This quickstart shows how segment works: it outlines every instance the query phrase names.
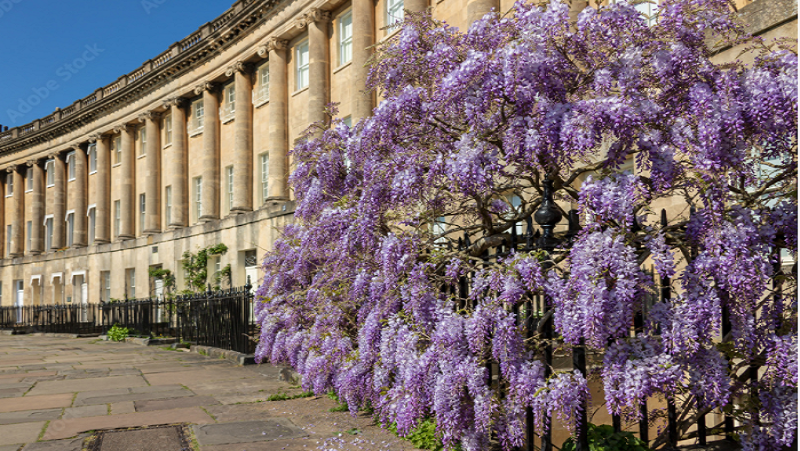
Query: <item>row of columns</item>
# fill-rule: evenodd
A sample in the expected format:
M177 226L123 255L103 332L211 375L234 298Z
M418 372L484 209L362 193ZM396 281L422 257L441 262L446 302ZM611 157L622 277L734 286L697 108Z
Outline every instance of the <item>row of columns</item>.
M160 112L148 111L137 118L144 124L146 137L145 185L145 234L161 233L162 177L167 178L171 191L172 210L168 228L189 226L189 183L185 168L188 144L185 136L188 103L184 97L174 97L164 101L164 107L171 115L173 134L166 167L161 167ZM257 56L268 59L270 75L268 114L269 184L268 201L288 200L287 178L289 170L287 157L289 146L288 113L288 40L273 35L257 48ZM253 203L253 120L251 103L252 65L239 60L227 69L226 76L234 78L236 98L233 168L234 185L232 214L251 211ZM220 218L220 132L218 84L211 81L195 86L194 95L201 96L204 108L202 147L201 222ZM307 28L309 48L308 122L324 122L327 118L323 109L330 100L329 12L314 8L295 22L298 28ZM111 243L113 217L111 193L111 151L109 131L89 136L89 141L96 143L95 243ZM134 134L137 128L125 122L112 129L121 136L120 239L134 239L136 219ZM372 0L353 0L351 9L353 24L352 87L366 87L369 61L375 41L374 4ZM73 247L82 247L88 244L87 210L88 168L87 154L84 146L75 146L75 210ZM66 165L61 152L48 155L54 162L53 249L65 247L66 181ZM45 174L41 161L29 161L28 166L33 167L32 221L31 254L44 252L43 224L45 205ZM24 191L21 165L6 168L14 181L12 233L10 255L16 257L24 254ZM352 122L371 115L375 103L375 93L353 88L350 101ZM466 3L470 23L499 8L499 0L471 0ZM428 0L405 0L405 10L420 11L428 7Z

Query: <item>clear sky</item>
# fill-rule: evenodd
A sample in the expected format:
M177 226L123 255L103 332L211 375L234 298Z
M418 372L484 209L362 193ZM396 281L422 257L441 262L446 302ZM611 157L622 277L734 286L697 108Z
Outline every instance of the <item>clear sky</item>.
M173 43L185 37L229 8L235 0L0 0L0 124L10 127L22 125L52 113L56 107L64 108L131 71L168 48Z

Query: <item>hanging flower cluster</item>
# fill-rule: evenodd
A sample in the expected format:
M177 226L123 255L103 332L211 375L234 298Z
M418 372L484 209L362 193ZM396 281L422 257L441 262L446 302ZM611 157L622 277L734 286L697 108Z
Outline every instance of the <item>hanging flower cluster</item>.
M265 279L257 291L256 313L261 333L256 356L259 361L291 365L303 376L303 386L320 394L333 389L354 413L369 405L383 425L395 424L401 436L431 417L448 449L485 450L494 436L506 451L524 444L526 410L531 410L538 434L548 430L552 416L572 428L591 400L586 376L569 368L547 366L542 353L547 344L569 353L571 346L584 346L604 356L600 372L609 411L639 416L641 402L656 394L679 400L702 412L728 406L754 392L759 397L732 410L748 432L740 435L746 449L776 450L793 442L797 428L797 309L795 274L780 265L797 257L797 57L784 47L746 36L726 0L666 0L659 3L658 23L650 27L633 6L622 1L570 15L568 4L555 0L544 6L518 1L509 15L490 13L463 32L425 14L409 14L398 33L380 44L371 67L367 89L379 91L385 99L372 115L351 127L334 118L331 128L312 128L292 151L297 166L290 179L297 199L294 224L287 225L264 261ZM552 182L557 202L577 204L583 228L567 237L556 228L560 245L523 252L510 249L513 237L535 245L537 236L524 236L526 221L540 207L545 177ZM709 34L726 43L748 44L753 64L714 64ZM736 376L752 364L762 367L759 381L744 383ZM654 212L673 204L664 226ZM556 335L551 341L543 326L552 317ZM671 277L669 298L657 296ZM678 425L682 435L693 426L689 420ZM642 270L652 263L658 278ZM632 161L634 172L620 170ZM664 433L653 444L664 444Z

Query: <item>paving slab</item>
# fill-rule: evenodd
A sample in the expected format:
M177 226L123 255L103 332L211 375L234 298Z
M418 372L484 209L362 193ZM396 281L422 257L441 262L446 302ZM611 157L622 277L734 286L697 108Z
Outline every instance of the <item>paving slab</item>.
M10 388L8 389L0 389L0 398L9 398L20 397L28 390L23 388Z
M37 395L98 390L147 386L146 381L140 376L118 376L116 377L109 377L63 381L46 381L37 383L35 387L30 391L29 395Z
M0 446L4 445L23 444L37 441L40 433L46 422L42 421L40 422L36 422L16 424L6 425L0 425Z
M160 399L171 399L192 396L196 396L193 392L181 387L169 386L161 387L139 387L140 390L146 388L150 389L163 388L168 388L164 390L133 391L135 389L119 389L111 391L91 392L87 392L79 393L75 400L73 405L77 407L89 405L115 403L130 401L138 401Z
M35 409L45 409L67 407L71 405L73 396L70 392L64 394L33 396L27 396L18 398L4 399L0 404L0 412L6 412L21 411Z
M63 418L66 419L75 418L79 418L108 415L108 406L104 404L98 405L93 405L77 407L73 407L65 409L64 410Z
M0 425L24 423L39 421L45 421L54 420L60 417L63 409L47 409L45 410L31 410L0 413Z
M86 438L86 435L82 435L71 439L48 441L43 442L31 443L22 448L22 451L81 451L83 448L83 444Z
M135 408L137 412L145 412L159 410L166 410L178 408L204 406L211 406L221 404L211 396L193 396L191 397L187 397L171 399L144 400L134 402Z
M3 446L0 446L0 451L19 451L19 449L20 445L7 445Z
M272 440L304 437L308 434L296 426L291 420L284 418L272 418L265 421L255 421L219 424L196 425L192 428L199 445L214 445L258 442Z
M122 402L116 402L110 404L111 408L111 414L114 415L130 413L136 412L135 411L134 401L124 401Z
M183 448L179 431L174 427L164 427L162 428L154 428L139 430L106 432L103 436L102 441L102 451L177 451Z
M147 412L139 412L127 414L60 420L51 422L44 435L43 440L51 440L67 438L75 436L79 433L91 430L110 429L168 424L186 423L201 424L213 423L213 419L199 407Z

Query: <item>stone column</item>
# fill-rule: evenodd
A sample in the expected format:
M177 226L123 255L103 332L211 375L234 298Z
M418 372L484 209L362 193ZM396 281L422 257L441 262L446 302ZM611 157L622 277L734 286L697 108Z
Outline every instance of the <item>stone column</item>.
M54 184L53 201L54 205L53 214L53 227L52 250L58 250L64 248L66 244L65 237L66 237L65 230L66 226L65 222L66 208L66 172L65 163L60 152L52 154L48 157L54 160Z
M160 129L158 121L161 116L159 112L152 111L139 115L139 121L145 123L145 131L147 139L145 152L146 154L145 185L145 223L144 234L153 234L161 232L160 209L160 173L159 169L160 165L161 150L160 139Z
M351 72L352 70L351 104L351 117L353 125L359 120L371 115L374 102L374 96L372 92L365 92L368 74L367 62L373 53L371 47L374 42L374 5L372 0L352 0L353 37L353 54Z
M497 12L499 9L499 0L469 0L467 3L467 18L468 24L471 24L477 20L480 19L493 9Z
M95 222L95 243L99 244L111 242L111 228L110 224L111 218L110 181L111 163L110 150L107 136L99 134L90 137L90 141L96 141L96 157L97 161L96 184L95 197L96 195Z
M135 234L134 221L135 216L134 209L136 205L134 197L135 195L135 184L134 135L136 129L128 124L123 124L115 128L115 132L121 133L121 173L120 224L120 233L119 238L123 240L134 238Z
M33 169L33 191L31 196L32 206L32 222L31 245L31 254L37 255L44 252L43 227L45 208L45 197L44 193L45 185L43 168L39 161L35 160L27 161L27 165Z
M202 177L202 191L201 195L202 207L202 214L199 219L203 222L219 218L219 200L220 182L219 155L220 151L219 144L219 103L216 92L216 85L207 82L195 88L195 94L203 96L204 113L203 122L203 151L201 159L203 168Z
M25 239L24 230L25 225L24 206L24 179L21 171L24 169L17 165L13 165L7 169L8 173L7 178L11 176L13 185L12 210L13 214L11 226L11 248L9 253L11 258L23 256Z
M86 247L88 244L88 223L87 219L88 191L88 163L86 151L80 146L74 146L76 170L76 177L72 184L75 189L74 197L75 201L74 230L73 247L77 248Z
M328 32L330 20L330 12L314 8L305 16L304 20L308 27L309 51L309 81L308 119L309 123L326 122L330 120L324 112L324 108L329 102L329 82L328 78L329 56Z
M253 207L253 177L252 173L253 147L252 91L251 66L242 62L237 62L226 71L226 76L235 76L235 106L233 174L234 181L233 194L233 203L230 213L235 214L252 211Z
M419 12L423 11L428 8L428 0L404 0L404 8L412 12Z
M184 107L186 103L184 98L177 97L164 102L170 108L172 120L172 143L169 153L169 162L170 166L167 173L170 178L172 212L168 227L185 227L188 223L187 194L186 196L188 184L186 166L186 114Z
M269 124L268 140L269 146L269 165L268 172L269 196L268 200L283 200L288 199L287 179L288 175L288 125L287 116L288 94L287 71L287 41L273 37L271 37L265 46L259 49L259 55L263 56L268 52L270 77L268 110Z

